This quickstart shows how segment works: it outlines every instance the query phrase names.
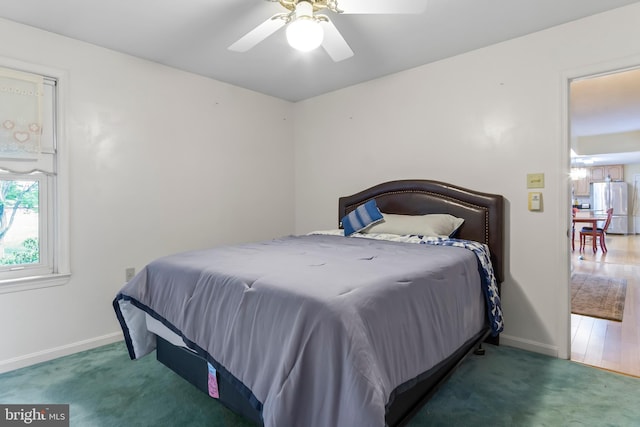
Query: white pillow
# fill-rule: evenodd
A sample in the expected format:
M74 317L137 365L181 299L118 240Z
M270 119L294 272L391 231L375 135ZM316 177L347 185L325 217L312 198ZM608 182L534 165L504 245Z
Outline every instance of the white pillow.
M447 214L407 215L390 214L382 213L384 221L378 223L367 229L365 233L385 233L403 235L409 234L436 237L451 237L463 223L464 219Z

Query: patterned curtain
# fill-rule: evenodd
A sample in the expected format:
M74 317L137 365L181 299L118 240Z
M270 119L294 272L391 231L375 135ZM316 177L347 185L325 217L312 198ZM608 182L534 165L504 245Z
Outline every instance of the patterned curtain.
M0 67L0 157L30 159L37 158L40 153L40 142L42 131L42 110L43 88L43 77Z

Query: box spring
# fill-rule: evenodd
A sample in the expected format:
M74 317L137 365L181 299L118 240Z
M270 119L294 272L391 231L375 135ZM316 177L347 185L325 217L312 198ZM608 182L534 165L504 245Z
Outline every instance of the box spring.
M488 328L482 331L462 346L452 355L428 371L419 376L416 380L401 386L396 389L404 391L395 393L392 404L387 407L386 422L388 426L398 427L405 425L436 391L439 386L444 383L462 361L486 339L489 334ZM197 354L183 347L176 346L157 335L157 360L188 381L201 391L208 394L208 368L207 361ZM261 415L235 388L235 387L218 374L217 377L220 399L216 399L231 410L259 426L263 425Z

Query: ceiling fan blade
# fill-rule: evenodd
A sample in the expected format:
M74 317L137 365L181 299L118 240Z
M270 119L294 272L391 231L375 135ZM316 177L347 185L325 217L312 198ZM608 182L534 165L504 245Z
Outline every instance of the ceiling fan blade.
M346 59L354 55L352 50L333 23L331 21L321 22L324 33L324 38L322 44L322 46L335 63Z
M427 0L338 0L338 8L342 10L345 14L421 14L426 10Z
M242 37L237 41L228 47L229 50L239 52L246 52L281 28L286 24L285 20L279 18L279 14L271 18L270 18L262 23Z

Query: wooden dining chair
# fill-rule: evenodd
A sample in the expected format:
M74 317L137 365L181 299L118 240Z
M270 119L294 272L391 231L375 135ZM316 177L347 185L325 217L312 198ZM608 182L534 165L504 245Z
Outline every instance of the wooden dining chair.
M599 243L600 247L605 254L607 251L607 249L605 240L606 232L611 222L613 213L613 209L611 208L606 211L607 215L605 222L602 228L596 228L596 239L599 239ZM586 244L586 237L593 237L592 232L592 227L583 227L580 232L580 251L582 251Z
M572 220L572 241L571 243L572 247L572 251L576 250L575 249L575 224ZM574 208L576 207L572 208L572 218L576 218L575 217L578 211L578 208Z

